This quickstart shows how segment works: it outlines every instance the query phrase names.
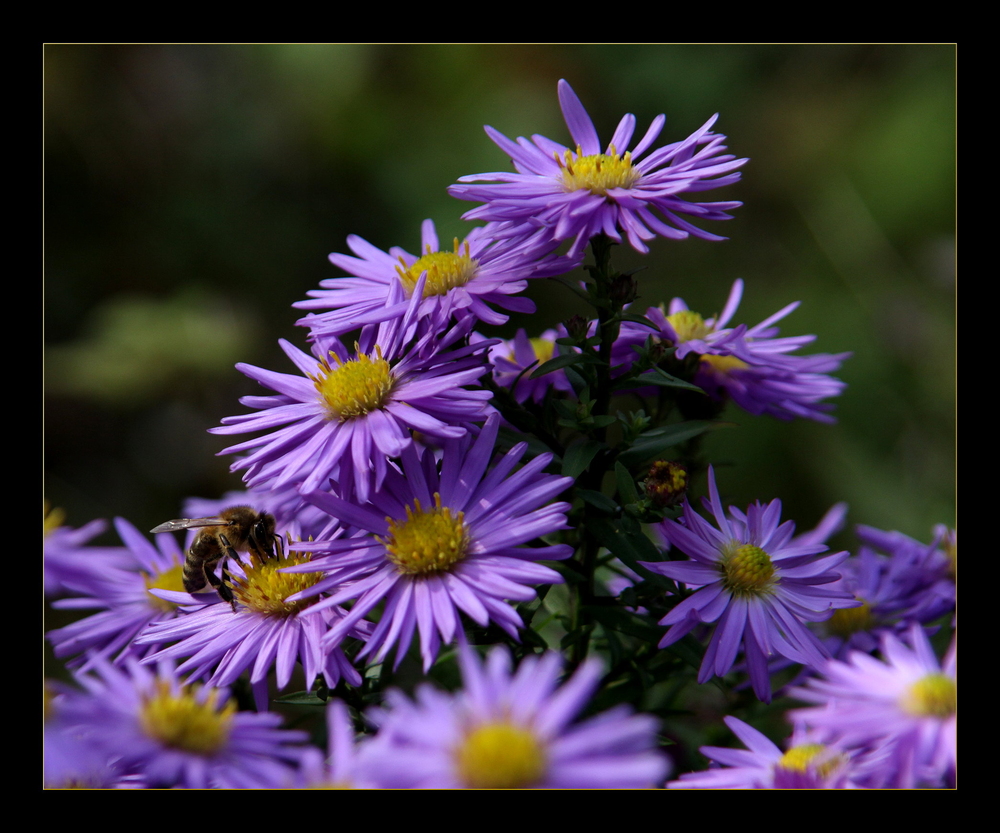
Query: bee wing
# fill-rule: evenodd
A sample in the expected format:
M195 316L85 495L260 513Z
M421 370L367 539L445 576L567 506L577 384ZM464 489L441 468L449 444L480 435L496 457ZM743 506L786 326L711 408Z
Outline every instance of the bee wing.
M208 518L182 519L177 519L165 522L159 525L150 531L152 533L158 533L179 531L193 528L219 526L227 526L231 523L223 518L213 517Z

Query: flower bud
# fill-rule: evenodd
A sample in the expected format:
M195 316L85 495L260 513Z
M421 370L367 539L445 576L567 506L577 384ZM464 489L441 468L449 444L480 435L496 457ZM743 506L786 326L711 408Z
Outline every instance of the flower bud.
M651 465L645 484L646 494L657 508L663 508L677 504L683 499L688 487L688 474L686 469L682 464L664 460L658 460Z

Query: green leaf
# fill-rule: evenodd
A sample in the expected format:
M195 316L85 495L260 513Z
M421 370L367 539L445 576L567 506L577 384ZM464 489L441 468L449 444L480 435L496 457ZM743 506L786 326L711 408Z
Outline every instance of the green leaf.
M520 634L522 641L526 644L538 647L544 650L548 650L550 647L543 637L530 628L525 628Z
M628 470L620 461L616 461L615 466L615 471L619 497L623 505L638 503L639 498L634 481Z
M532 434L524 434L512 431L508 427L501 426L498 433L498 446L504 449L513 447L521 442L526 442L528 447L527 455L530 459L546 453L551 453L557 463L561 458L541 440Z
M642 315L633 313L624 310L621 315L621 320L644 325L650 329L650 335L656 334L657 328L649 319Z
M550 279L562 284L565 286L589 304L592 304L592 299L590 293L580 288L578 284L573 282L568 279L560 277L555 277Z
M704 654L704 647L689 634L682 639L664 649L671 652L680 658L686 663L693 668L700 668Z
M313 691L302 691L284 695L275 699L274 702L285 704L304 705L312 705L325 706L327 702L322 699Z
M562 475L576 478L586 470L596 455L603 449L607 447L606 443L586 439L572 444L566 449L563 459L562 470Z
M649 643L657 643L662 638L664 631L645 617L632 613L619 606L599 605L587 606L582 609L607 629L635 637Z
M609 515L614 514L617 510L617 505L612 499L597 491L588 489L576 488L575 494L592 506Z
M578 403L568 400L561 400L557 399L552 402L553 408L560 417L568 419L575 418L577 415Z
M592 630L592 625L586 625L578 628L565 634L560 641L560 648L564 650L568 649L579 643L586 644L589 640Z
M598 542L629 567L657 586L668 588L673 586L665 577L650 571L639 563L640 561L653 562L663 560L663 556L641 530L637 532L627 532L622 529L622 523L611 518L589 517L585 521L586 530L595 536Z
M725 423L712 422L703 420L692 420L651 430L641 434L629 449L620 454L619 459L623 465L632 468L650 460L662 457L665 451L710 430L720 427Z
M600 338L597 336L592 336L581 341L568 337L556 338L555 343L558 345L565 346L569 348L585 347L596 348L600 343Z
M651 384L660 386L680 388L704 394L705 392L701 387L673 376L658 368L653 368L637 377L632 381L644 384Z
M599 357L591 353L573 353L557 356L547 361L533 371L529 378L538 378L553 371L574 365L587 364L600 364L601 361Z
M571 561L551 561L545 562L545 566L549 567L562 575L567 584L579 584L583 583L587 580L583 574L574 568L577 562ZM564 585L548 585L550 591L553 586L558 586L562 587Z
M544 607L550 612L558 616L568 618L571 616L572 608L569 590L565 584L553 585L543 601Z

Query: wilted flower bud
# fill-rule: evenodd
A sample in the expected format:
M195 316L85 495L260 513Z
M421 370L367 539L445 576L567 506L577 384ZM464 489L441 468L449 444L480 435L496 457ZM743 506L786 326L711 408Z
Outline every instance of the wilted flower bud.
M564 323L568 336L576 341L582 341L586 339L588 334L589 322L579 314L575 314L568 319Z
M632 275L628 274L619 274L612 279L610 290L610 297L616 302L622 305L626 305L632 303L638 296L638 288L637 283Z
M645 484L646 493L656 507L661 508L675 505L683 499L688 487L688 476L686 468L679 463L663 460L658 460L651 465Z

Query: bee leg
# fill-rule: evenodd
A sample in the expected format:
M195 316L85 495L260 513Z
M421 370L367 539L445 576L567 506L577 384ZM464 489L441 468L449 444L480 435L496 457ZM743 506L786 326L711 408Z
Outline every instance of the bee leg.
M263 562L271 558L275 558L274 541L279 539L275 536L270 535L262 523L257 523L251 530L249 535L251 551Z
M222 572L222 578L216 575L213 564L206 564L204 573L209 583L219 594L221 598L231 604L235 613L236 605L232 590L229 584L229 577L224 566Z
M206 575L219 594L223 601L229 602L234 613L238 610L231 584L231 580L226 569L226 565L228 558L237 558L236 552L224 534L219 533L219 539L225 549L225 555L221 572L221 578L215 575L214 571L205 570Z

